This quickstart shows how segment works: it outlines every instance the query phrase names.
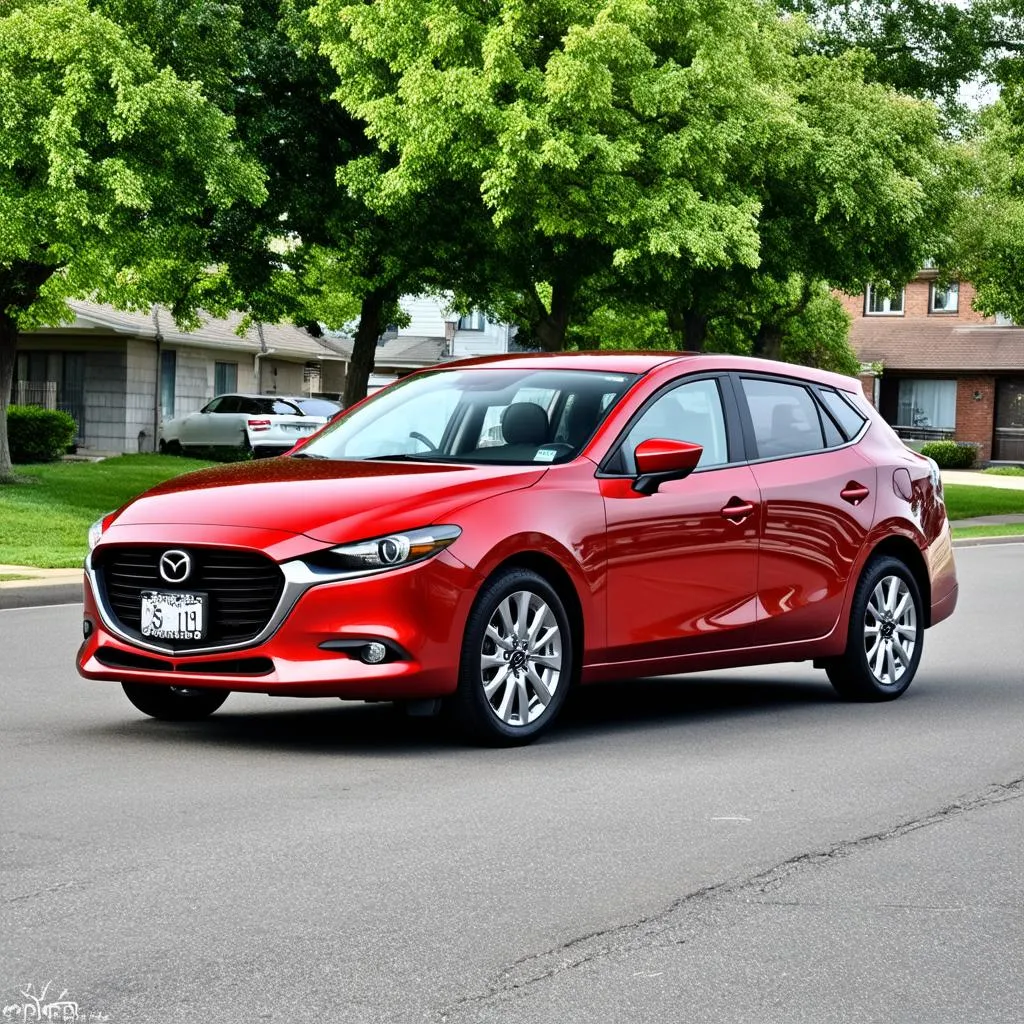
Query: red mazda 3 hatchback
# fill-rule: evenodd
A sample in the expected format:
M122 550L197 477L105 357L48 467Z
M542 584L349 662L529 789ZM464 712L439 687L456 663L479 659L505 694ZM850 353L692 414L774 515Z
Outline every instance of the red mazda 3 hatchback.
M356 405L285 457L191 473L152 489L93 526L85 569L84 636L77 667L88 678L119 681L134 706L158 719L196 719L217 710L230 691L407 702L416 713L445 709L476 739L497 744L524 743L552 725L573 686L598 680L813 659L844 698L887 701L905 692L919 667L925 629L951 615L957 601L957 582L940 478L935 464L905 447L864 398L856 379L749 358L665 353L580 353L468 361L414 374Z

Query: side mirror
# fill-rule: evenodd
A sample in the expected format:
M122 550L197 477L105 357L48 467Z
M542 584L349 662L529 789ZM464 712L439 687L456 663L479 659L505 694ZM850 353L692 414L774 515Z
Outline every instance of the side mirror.
M686 477L696 468L703 453L703 446L688 442L669 439L654 438L641 441L634 453L637 476L632 486L640 494L655 494L662 483Z

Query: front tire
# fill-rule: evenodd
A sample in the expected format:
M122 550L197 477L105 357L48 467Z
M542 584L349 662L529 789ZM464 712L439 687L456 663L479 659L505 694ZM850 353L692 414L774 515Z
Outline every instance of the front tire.
M121 685L129 700L138 710L156 719L168 721L196 721L207 717L216 711L226 700L229 690L205 689L129 683L125 682Z
M904 563L895 558L882 556L870 560L857 586L852 604L846 652L838 658L829 660L825 666L828 677L836 691L845 699L860 701L884 701L896 699L908 688L916 673L923 648L924 618L922 600L916 579Z
M469 616L462 646L458 688L451 705L461 731L474 742L492 746L512 746L531 742L551 726L565 702L573 672L575 654L572 634L562 600L547 580L528 569L508 569L485 583Z

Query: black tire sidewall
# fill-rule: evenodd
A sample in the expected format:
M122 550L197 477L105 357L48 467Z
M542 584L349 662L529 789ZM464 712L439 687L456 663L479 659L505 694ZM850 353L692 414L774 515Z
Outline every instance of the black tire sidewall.
M197 690L191 693L180 693L175 687L160 685L138 684L123 682L122 688L129 701L139 710L153 718L168 721L193 721L203 719L214 713L224 702L229 694L226 690L209 689Z
M468 617L461 650L458 687L454 701L455 714L462 731L475 741L498 746L508 746L530 742L551 727L565 703L573 676L575 653L574 639L563 603L555 588L543 577L529 569L513 568L500 571L483 586ZM509 726L498 719L484 693L480 672L480 656L487 624L501 601L517 591L532 592L545 601L554 614L561 633L563 658L558 685L551 701L538 720L524 726Z

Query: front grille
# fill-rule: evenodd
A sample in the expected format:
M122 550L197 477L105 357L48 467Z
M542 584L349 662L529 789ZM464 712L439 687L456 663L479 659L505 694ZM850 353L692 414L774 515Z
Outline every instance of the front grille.
M192 558L193 568L189 578L180 585L167 584L160 575L157 563L167 547L113 547L94 552L94 566L108 604L123 631L145 642L151 642L141 634L141 591L146 590L202 592L209 596L205 640L155 640L159 645L174 649L209 647L245 642L258 636L269 622L283 591L284 578L277 564L264 555L254 552L194 547L185 549Z

